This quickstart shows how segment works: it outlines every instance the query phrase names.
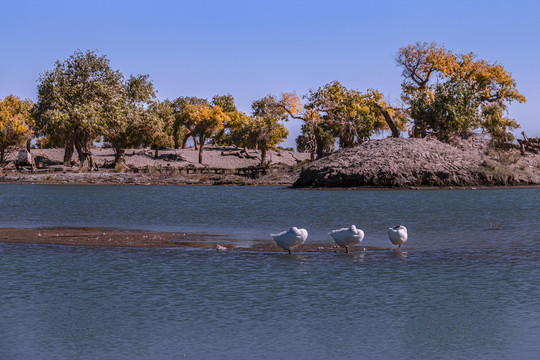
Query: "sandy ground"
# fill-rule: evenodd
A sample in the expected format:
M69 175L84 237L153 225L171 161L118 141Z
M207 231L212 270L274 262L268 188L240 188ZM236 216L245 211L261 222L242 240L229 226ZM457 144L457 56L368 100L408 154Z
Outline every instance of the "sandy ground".
M255 160L232 155L240 150L234 147L208 146L204 147L203 164L198 164L198 151L191 147L184 149L168 149L159 151L158 158L154 158L154 151L149 149L126 149L126 165L135 168L143 168L148 166L157 167L161 166L184 167L188 166L233 169L260 165L260 150L250 150L250 155L255 156ZM267 160L272 164L280 164L292 166L310 158L308 153L297 153L285 150L268 151ZM64 153L64 149L32 149L31 153L40 167L62 165ZM114 162L114 150L109 148L94 148L92 152L98 167L109 166ZM7 161L14 161L17 155L17 151L11 151L7 157ZM76 152L71 159L76 162L77 157Z
M38 166L37 174L30 173L29 166L18 172L14 163L17 152L11 152L8 156L8 163L0 165L0 183L88 184L154 185L258 185L339 188L388 188L534 186L540 186L540 154L528 152L523 155L516 149L500 150L493 148L482 136L474 136L451 145L432 138L421 139L391 138L368 141L354 148L344 149L318 160L309 163L309 154L284 150L270 151L267 156L270 166L264 169L259 167L261 152L250 149L251 159L240 155L240 149L232 147L206 146L204 153L204 164L198 164L198 151L193 148L160 150L157 159L151 149L131 149L126 151L126 161L128 168L113 169L114 153L112 149L95 148L92 153L100 171L80 172L74 155L71 167L63 167L63 149L34 149L32 153Z
M5 228L0 230L0 242L11 243L43 244L71 246L132 247L140 248L157 247L167 248L180 247L201 247L213 249L217 251L241 251L286 252L275 244L272 239L256 241L248 246L242 243L236 247L233 239L217 235L185 233L151 232L139 231L127 231L104 229L57 228L35 229L25 229ZM292 252L345 252L336 245L320 244L305 244L295 248ZM359 252L369 250L388 250L370 247L357 246L350 248L350 252Z
M147 149L126 149L126 163L129 168L117 169L112 168L115 152L111 149L96 148L92 150L95 159L100 171L80 172L76 162L76 154L72 159L72 167L63 167L64 149L33 149L32 154L37 164L37 173L30 173L30 166L23 167L18 171L14 163L18 152L13 151L7 155L7 162L0 167L0 183L69 184L108 184L131 185L256 185L289 186L298 178L301 168L309 158L308 154L284 150L270 151L266 156L271 165L262 172L258 166L260 162L260 151L250 150L253 159L234 155L239 153L239 149L231 147L206 146L204 153L204 164L198 164L198 151L193 148L159 150L158 158L154 158L154 151Z

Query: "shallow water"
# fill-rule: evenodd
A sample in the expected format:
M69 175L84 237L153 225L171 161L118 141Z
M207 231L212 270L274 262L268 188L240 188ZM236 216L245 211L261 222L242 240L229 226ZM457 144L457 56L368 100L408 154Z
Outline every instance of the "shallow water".
M351 253L301 253L291 256L278 252L218 252L206 249L143 249L78 247L43 245L0 244L0 359L209 359L275 359L303 357L317 359L458 359L538 359L540 350L540 254L536 247L540 239L538 209L540 189L425 191L313 191L266 188L186 187L85 187L0 185L0 227L74 226L136 228L155 230L216 232L243 240L268 241L268 232L284 229L291 224L307 227L311 241L326 242L328 229L355 223L366 231L365 245L376 246L379 250ZM408 225L410 237L402 253L390 252L385 228L396 223Z
M317 243L331 242L329 230L355 224L365 231L364 245L388 248L387 228L402 223L409 229L410 239L406 246L411 249L474 248L533 248L540 237L540 224L538 208L540 201L540 188L512 189L397 191L311 190L297 190L269 187L173 186L72 186L38 185L1 185L0 190L0 227L102 227L179 232L197 232L230 236L237 240L256 240L271 241L269 235L295 226L306 228L309 233L308 242Z

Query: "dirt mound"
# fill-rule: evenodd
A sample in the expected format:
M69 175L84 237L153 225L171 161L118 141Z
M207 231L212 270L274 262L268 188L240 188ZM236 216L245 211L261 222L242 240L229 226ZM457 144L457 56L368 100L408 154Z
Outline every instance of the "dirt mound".
M394 187L443 186L494 186L517 185L540 185L540 156L533 154L521 155L517 149L502 151L491 149L483 139L472 138L455 145L450 145L434 139L388 138L379 140L372 140L354 148L342 150L322 159L315 161L303 169L298 180L294 183L294 187Z

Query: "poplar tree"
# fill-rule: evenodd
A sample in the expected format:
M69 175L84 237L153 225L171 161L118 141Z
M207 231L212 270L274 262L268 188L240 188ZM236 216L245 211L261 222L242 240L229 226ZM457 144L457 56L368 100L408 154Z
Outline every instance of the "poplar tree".
M44 134L60 137L64 143L66 151L64 160L69 162L74 146L77 151L81 168L87 168L92 169L96 167L91 151L91 146L93 142L103 131L106 119L111 116L111 103L116 104L119 100L123 78L121 73L112 69L109 65L109 60L103 55L99 55L93 51L82 52L78 50L63 62L57 61L53 69L45 72L39 78L36 114L37 125Z
M198 139L199 145L199 154L198 161L201 165L203 162L203 154L206 141L223 129L225 123L229 118L220 106L213 105L202 102L204 103L194 104L189 103L185 105L185 110L188 115L189 120L188 124L192 130L191 133Z
M154 115L149 109L155 100L155 88L147 75L132 76L128 79L121 82L116 90L117 96L105 105L106 109L105 114L103 130L104 140L110 143L115 152L114 166L125 164L125 148L136 147L145 142L148 126L153 120Z
M32 132L30 126L32 119L31 111L32 109L32 102L29 100L22 100L18 97L14 95L9 95L0 100L0 162L5 161L5 151L12 147L21 146L31 137Z
M515 121L504 116L507 106L514 101L522 103L527 100L517 89L517 83L510 73L500 64L478 59L472 52L464 54L455 52L435 43L418 42L399 49L396 59L397 64L402 68L402 100L410 106L411 117L414 123L412 136L423 137L429 132L444 141L456 136L465 136L473 130L481 128L489 132L493 138L503 141L513 138L509 131L520 126Z
M288 113L283 107L278 104L278 100L273 95L268 95L260 100L255 100L252 104L253 117L251 121L251 127L250 136L261 151L261 159L260 166L267 166L267 151L273 149L288 136L288 129L281 123L288 121Z

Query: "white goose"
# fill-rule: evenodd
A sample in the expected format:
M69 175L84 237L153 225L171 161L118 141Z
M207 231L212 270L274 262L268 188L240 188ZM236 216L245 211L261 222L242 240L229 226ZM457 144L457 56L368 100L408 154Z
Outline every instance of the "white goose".
M303 229L299 229L295 227L291 227L288 231L284 231L278 234L271 234L272 237L276 244L285 250L288 250L289 254L291 254L291 249L295 247L304 243L308 235L307 230Z
M364 237L364 233L361 229L357 229L355 225L351 225L351 228L344 228L336 230L331 230L330 234L334 240L340 247L345 247L346 253L350 253L348 247L358 244L362 241Z
M398 245L398 249L396 250L400 251L401 246L407 241L408 236L406 227L402 225L399 225L388 229L388 235L390 240L394 245Z

